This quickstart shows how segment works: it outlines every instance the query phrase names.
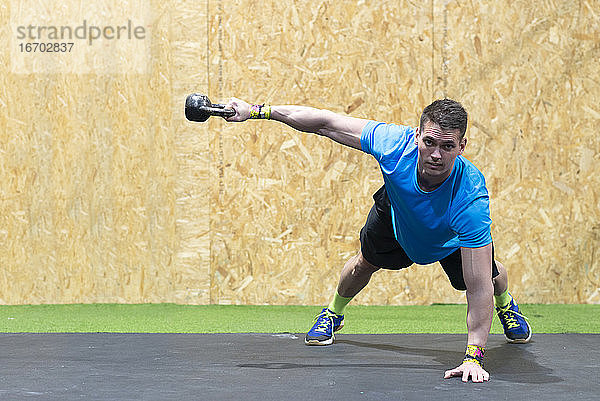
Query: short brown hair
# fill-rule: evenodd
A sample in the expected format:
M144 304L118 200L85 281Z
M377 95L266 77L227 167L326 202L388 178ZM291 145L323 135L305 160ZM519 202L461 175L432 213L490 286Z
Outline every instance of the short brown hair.
M458 102L451 99L446 98L436 100L423 110L420 120L420 130L422 131L426 123L430 121L436 124L444 131L454 130L458 129L460 134L460 139L464 138L467 126L468 114L462 105Z

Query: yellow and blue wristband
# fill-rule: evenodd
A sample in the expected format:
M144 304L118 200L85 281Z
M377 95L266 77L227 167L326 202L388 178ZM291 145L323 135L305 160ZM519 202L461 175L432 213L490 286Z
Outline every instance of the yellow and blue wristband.
M271 117L271 107L272 106L263 104L264 105L252 105L250 109L250 119L265 119L269 120Z
M471 362L476 364L483 368L484 365L483 360L485 351L484 347L479 346L475 345L467 345L464 358L463 363Z

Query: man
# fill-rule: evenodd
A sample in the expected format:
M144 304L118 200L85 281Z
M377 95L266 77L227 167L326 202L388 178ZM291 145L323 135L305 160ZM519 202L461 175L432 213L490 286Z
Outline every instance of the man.
M495 260L490 227L489 198L482 173L462 155L466 145L467 113L459 103L450 99L437 100L423 110L418 127L414 128L338 115L329 111L300 106L272 106L251 105L238 99L232 99L227 105L237 113L227 121L244 121L250 118L274 119L300 131L318 134L370 154L379 162L385 185L372 196L375 202L360 233L361 248L357 255L348 260L342 271L337 290L330 304L322 310L305 339L306 345L328 345L333 343L335 332L344 326L344 307L368 284L373 273L382 268L400 270L415 263L427 264L439 261L455 289L466 290L468 335L465 356L460 366L445 372L445 378L461 375L463 381L481 382L490 379L483 367L483 355L491 324L494 302L508 342L525 343L531 339L531 329L508 290L508 279L505 267Z

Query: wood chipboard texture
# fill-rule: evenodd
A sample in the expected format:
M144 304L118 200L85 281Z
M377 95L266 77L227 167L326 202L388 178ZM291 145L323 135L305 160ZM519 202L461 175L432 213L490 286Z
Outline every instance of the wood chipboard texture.
M18 74L10 71L11 52L0 52L0 244L0 302L9 304L99 302L173 302L193 304L323 304L329 302L344 262L357 252L359 231L372 204L371 195L383 182L373 158L316 136L297 132L276 122L258 121L232 125L214 117L204 124L185 122L182 103L189 92L207 93L216 103L234 96L253 102L308 105L362 118L416 125L422 108L436 98L447 96L462 101L470 116L466 156L485 173L492 200L493 233L497 259L508 267L511 290L521 302L600 303L600 272L598 246L600 239L600 141L596 133L600 117L600 1L545 1L537 8L522 0L498 3L479 1L282 1L216 0L191 2L151 1L149 67L145 74ZM421 304L464 301L464 294L451 289L439 265L415 266L401 272L380 271L354 302L361 304ZM11 4L0 7L0 20L9 22ZM4 22L0 36L8 39L15 32Z

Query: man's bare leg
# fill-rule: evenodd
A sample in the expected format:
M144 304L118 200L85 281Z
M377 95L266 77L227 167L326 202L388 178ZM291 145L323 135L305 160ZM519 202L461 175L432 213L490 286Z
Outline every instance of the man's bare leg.
M531 337L531 328L525 318L521 313L516 303L508 290L508 277L506 268L496 260L496 265L500 274L493 279L494 291L494 301L499 318L503 326L506 338L510 343L526 343L530 341Z
M343 311L348 303L368 284L373 273L380 269L365 260L360 251L357 255L349 259L342 270L336 292L329 306L322 311L317 317L313 326L307 334L305 338L305 344L310 345L329 345L333 343L334 339L334 332L342 328L344 324L344 320Z
M508 288L508 277L506 269L500 262L496 261L495 262L499 272L499 275L494 278L493 277L494 293L495 296L499 296L506 292Z
M347 261L341 273L337 289L337 293L343 297L354 297L367 285L371 278L372 274L376 272L379 268L366 261L359 250L358 254Z

